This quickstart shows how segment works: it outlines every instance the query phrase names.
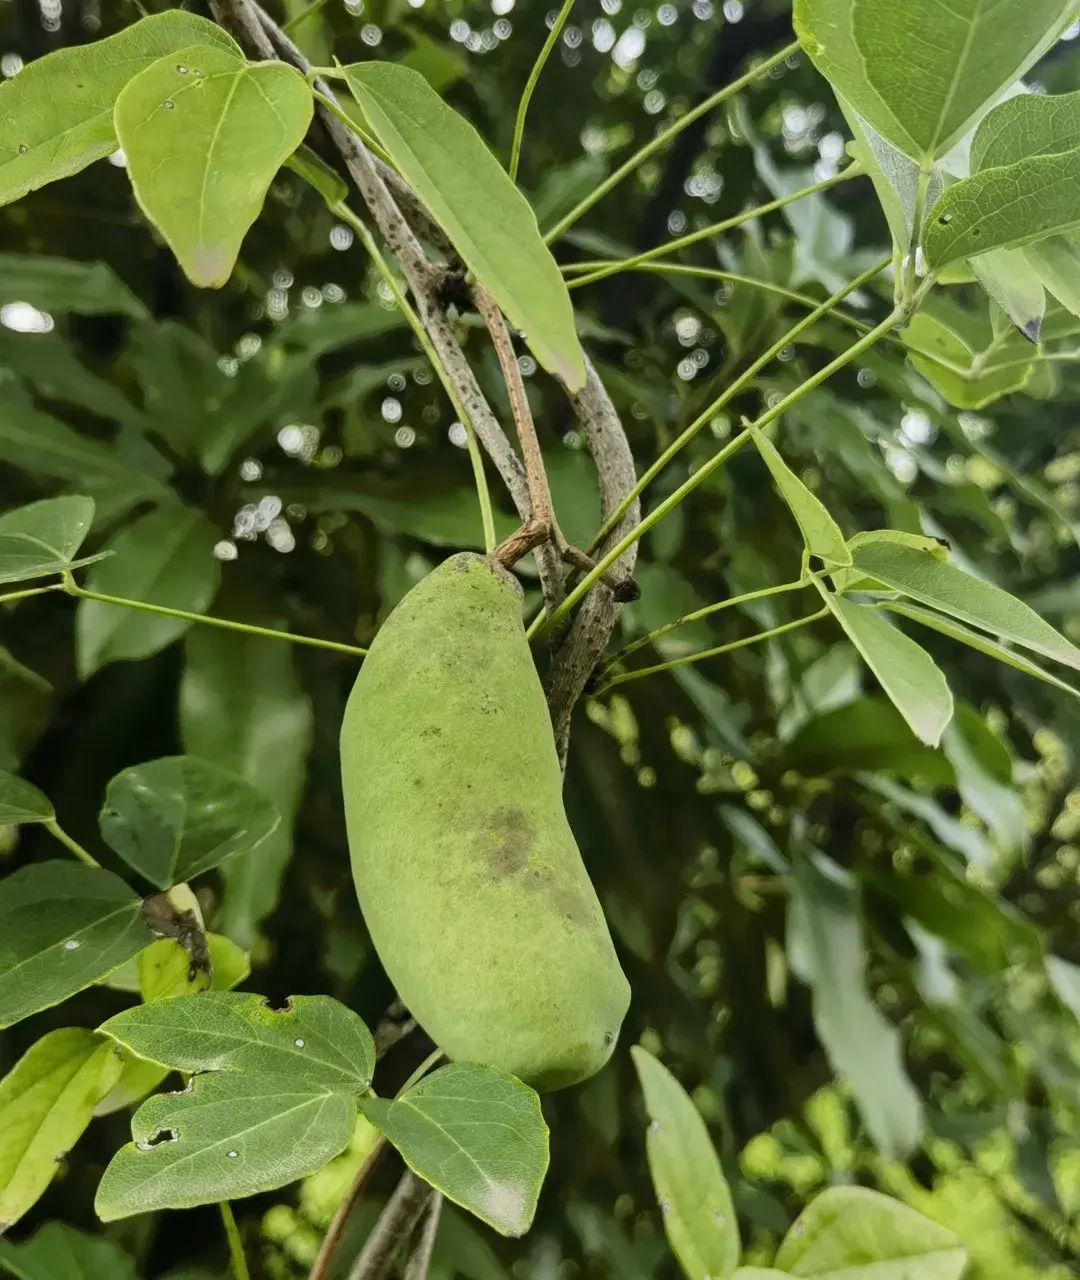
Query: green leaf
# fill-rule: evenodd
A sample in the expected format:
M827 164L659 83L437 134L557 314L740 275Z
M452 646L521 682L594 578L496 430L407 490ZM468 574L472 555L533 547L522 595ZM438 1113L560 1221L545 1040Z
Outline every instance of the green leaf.
M35 786L12 774L0 770L0 825L13 825L30 823L51 822L55 817L55 812L51 801Z
M766 463L777 487L799 525L807 552L823 560L828 567L851 565L851 553L840 529L825 507L788 466L770 440L755 428L750 427L756 447Z
M135 194L145 214L161 232L190 281L202 287L222 287L230 277L246 233L260 213L268 188L279 168L303 140L312 118L313 102L310 89L296 69L274 61L250 64L233 51L199 42L157 61L130 80L116 101L115 126Z
M739 1267L734 1274L733 1280L784 1280L789 1274L772 1268L751 1267Z
M908 546L933 555L940 559L947 559L948 549L935 538L894 529L882 529L858 533L848 540L849 551L869 543L889 543ZM830 575L837 591L872 591L881 589L881 584L850 568Z
M272 1010L261 996L249 993L210 992L198 995L174 997L127 1009L108 1020L99 1029L138 1056L184 1072L227 1072L238 1075L277 1075L322 1088L352 1094L368 1089L374 1066L374 1043L364 1023L350 1009L326 996L292 996L283 1010Z
M96 982L139 951L152 937L141 917L141 901L118 877L107 871L64 860L31 865L3 880L0 895L0 1028L7 1027L37 1011L56 1005L76 992Z
M1074 315L1080 315L1080 247L1073 240L1063 236L1053 236L1027 246L1022 252L1032 272L1050 294Z
M1061 1003L1080 1021L1080 967L1051 955L1046 957L1046 968L1051 987Z
M1011 854L1020 853L1026 841L1026 825L1023 799L1010 780L1003 782L988 769L978 750L972 735L981 733L997 741L989 728L975 712L971 719L957 715L944 734L942 746L954 767L957 777L957 788L965 804L980 817L990 830L1002 851Z
M330 165L312 148L303 143L286 161L286 166L300 177L319 194L328 206L332 207L347 199L349 192L349 186Z
M150 426L146 418L113 383L92 373L78 356L73 346L58 333L18 333L0 327L0 365L5 365L33 387L45 399L88 409L93 414L131 428L140 434ZM154 471L160 476L168 473L168 462L155 456L144 440L139 440L144 455L158 463Z
M1032 343L1038 343L1045 306L1045 295L1043 286L1025 253L1017 250L995 250L969 259L968 264L975 277L989 297L1001 310L1013 325Z
M14 402L6 405L0 424L0 459L38 477L49 477L72 482L81 487L113 485L124 490L132 502L148 498L160 499L168 493L159 481L126 461L115 446L84 436L50 416L31 407Z
M673 1074L643 1048L635 1045L630 1051L640 1081L650 1122L646 1136L649 1169L662 1213L666 1236L688 1280L725 1280L736 1270L740 1252L739 1232L730 1192L703 1118Z
M0 204L8 204L46 184L71 175L116 149L112 115L117 96L131 77L171 51L202 41L239 54L238 46L218 25L179 9L142 19L115 35L88 45L62 49L32 62L0 86Z
M105 1222L155 1210L185 1208L272 1191L321 1168L348 1146L355 1124L355 1101L348 1095L291 1073L235 1076L213 1073L196 1076L185 1092L151 1096L132 1118L133 1142L119 1149L104 1173L95 1196L96 1213ZM177 998L198 1005L212 997L206 995ZM158 1010L172 1002L165 1001L145 1008Z
M94 512L94 501L87 497L66 496L40 501L14 509L0 517L0 583L24 580L57 573L72 568L74 556L90 529Z
M58 1171L60 1161L68 1153L91 1120L95 1105L107 1095L121 1075L122 1063L116 1048L93 1032L77 1028L50 1031L31 1047L0 1082L0 1232L15 1223L35 1204Z
M841 96L833 85L839 106L854 136L854 142L850 148L852 154L865 168L884 212L895 244L903 255L909 251L913 232L915 211L918 203L920 174L919 165L892 145ZM926 200L931 205L943 188L941 172L935 168L930 175Z
M220 584L221 563L213 554L218 535L201 511L171 503L133 521L108 543L115 555L92 570L86 587L93 591L175 609L203 614L211 604ZM191 625L187 621L91 600L80 600L76 618L76 657L80 675L85 678L109 662L146 657L167 646Z
M1042 668L1022 654L1014 651L985 636L933 611L903 602L888 601L884 607L893 612L926 626L1013 667L1025 674L1032 676L1076 697L1080 697L1080 691Z
M991 851L981 829L963 824L928 796L922 795L901 786L891 779L862 773L859 780L888 799L901 812L923 820L943 846L960 854L965 861L988 871L993 860Z
M159 889L166 889L194 878L240 853L253 853L275 830L281 820L269 798L242 778L216 765L192 756L162 758L124 771L109 782L99 820L102 837L125 861Z
M970 173L975 174L987 169L1008 166L1031 156L1044 155L1060 155L1080 147L1080 92L1060 95L1027 93L1014 96L998 104L982 120L972 140L970 156Z
M902 1159L917 1145L922 1128L922 1109L919 1097L904 1069L899 1034L883 1015L866 990L866 958L858 889L848 874L818 851L809 848L796 860L794 870L795 893L791 903L789 948L793 970L813 989L814 1026L836 1075L848 1080L871 1138L884 1155Z
M828 1187L805 1209L780 1245L775 1261L789 1275L825 1280L897 1280L906 1275L918 1280L959 1280L967 1265L967 1253L958 1236L900 1202L864 1187Z
M94 1110L95 1117L110 1115L133 1106L155 1090L170 1074L169 1069L141 1059L121 1050L123 1065L121 1076L110 1092L98 1103Z
M826 593L826 601L844 631L878 679L883 689L899 710L919 740L931 746L936 746L953 713L952 696L944 676L929 654L897 628L889 624L875 608L856 604L836 594Z
M926 746L917 740L900 711L888 699L867 697L808 721L787 746L784 757L785 765L808 774L824 774L834 770L851 772L861 770L887 771L909 778L918 778L942 786L954 785L954 771L943 752Z
M1009 640L1080 671L1080 650L1041 618L1028 606L998 587L968 575L951 564L914 549L897 545L866 544L853 552L853 564L869 576L918 601L961 621L980 627L1005 640Z
M794 0L795 33L815 66L847 101L880 135L909 157L921 162L941 155L964 134L977 113L1017 79L1056 41L1075 16L1075 0L1033 0L1028 4L987 4L982 0L958 0L945 8L929 0L907 0L899 6L890 0Z
M23 302L52 315L77 314L122 314L134 319L142 319L148 314L145 307L108 265L102 262L89 263L42 255L7 253L0 255L0 306L13 302ZM3 99L4 88L0 86L0 103ZM174 18L183 11L174 11L170 16Z
M1007 166L983 170L947 189L930 212L923 244L926 261L934 269L998 249L1018 248L1051 236L1071 231L1080 225L1080 147L1062 154L1030 155Z
M110 1239L91 1236L61 1222L48 1222L41 1227L30 1240L17 1244L0 1240L0 1273L12 1276L17 1280L139 1280L135 1265L129 1256Z
M548 1166L548 1130L541 1112L538 1094L515 1078L490 1067L456 1062L431 1073L397 1100L369 1099L361 1103L365 1115L396 1147L412 1170L454 1202L466 1208L505 1236L522 1236L532 1223L539 1191Z
M444 104L420 73L392 63L371 61L344 67L345 80L391 159L448 236L468 267L489 291L512 325L521 330L541 365L562 379L570 391L579 391L586 381L583 359L576 333L569 294L553 256L541 238L533 211L470 123Z
M963 334L950 324L946 316L919 311L898 335L908 348L910 363L948 403L958 408L974 410L981 408L1021 388L1027 383L1035 368L1034 362L982 373L975 363L980 349L972 344L971 334Z
M313 734L313 710L297 676L292 645L210 628L196 628L185 639L186 666L180 689L180 729L185 749L235 772L273 799L283 822L253 855L223 865L224 894L215 924L239 942L250 946L258 925L277 905L282 878L293 851L292 826L303 793L307 761Z

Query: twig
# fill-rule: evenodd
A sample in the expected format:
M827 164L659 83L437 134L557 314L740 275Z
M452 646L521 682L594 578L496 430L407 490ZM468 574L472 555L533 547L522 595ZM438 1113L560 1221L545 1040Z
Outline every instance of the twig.
M428 1200L430 1186L406 1170L369 1235L348 1276L348 1280L383 1280L394 1260L414 1229Z
M309 1275L309 1280L326 1280L333 1257L352 1212L367 1186L371 1176L386 1146L386 1140L380 1136L361 1165L348 1190L339 1203L323 1239Z
M426 1280L429 1270L441 1216L442 1196L438 1191L433 1190L428 1199L428 1205L419 1238L406 1267L404 1280Z
M438 296L445 269L427 259L397 199L403 188L400 178L385 170L352 130L341 121L328 106L319 105L320 116L334 147L338 151L408 284L422 322L446 374L455 385L459 401L504 482L524 524L531 518L531 505L524 469L482 392L458 342ZM254 0L212 0L215 12L252 14L260 24L260 32L272 51L307 75L311 63ZM562 572L554 549L537 548L536 559L545 601L561 599ZM410 191L404 200L417 220L418 233L443 248L448 242ZM321 78L314 83L320 94L336 105L332 88ZM394 183L393 195L387 181Z
M568 634L555 651L548 679L547 695L560 760L565 767L572 711L606 648L620 614L620 592L601 580L583 603ZM586 384L570 401L585 431L597 471L601 502L601 518L605 523L633 491L636 481L634 461L623 426L608 394L591 361L586 357ZM631 544L610 568L623 583L631 584L637 555L637 543ZM608 538L615 541L640 521L640 502L635 498Z
M489 332L506 386L523 460L531 507L530 516L515 534L495 550L494 557L508 569L529 551L550 540L558 552L563 541L559 532L541 451L523 380L508 329L501 311L485 288L477 282L470 289L472 299Z

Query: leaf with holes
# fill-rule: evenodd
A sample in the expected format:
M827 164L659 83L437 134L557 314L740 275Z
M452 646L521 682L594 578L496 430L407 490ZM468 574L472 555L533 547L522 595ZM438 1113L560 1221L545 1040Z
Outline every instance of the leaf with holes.
M151 1096L132 1118L132 1142L115 1154L98 1187L94 1208L104 1222L156 1210L184 1208L271 1191L322 1168L348 1145L355 1128L356 1110L353 1094L290 1072L243 1075L214 1073L196 1076L185 1092ZM212 998L206 995L176 998L196 1005ZM147 1008L158 1010L173 1002L165 1000Z
M955 0L947 5L925 0L795 0L794 21L797 37L816 67L847 101L879 134L906 155L920 162L942 156L966 131L974 118L1027 70L1053 44L1075 16L1075 0L1031 0L1024 4L988 4L983 0Z
M114 1088L123 1068L118 1049L96 1033L76 1027L50 1031L29 1048L0 1083L0 1231L15 1223L33 1206L57 1173L61 1159L69 1152L91 1120L95 1106Z
M67 861L56 861L32 865L0 881L0 1030L40 1010L51 1007L109 974L136 953L153 938L141 915L141 900L112 872Z
M650 1122L646 1136L649 1168L662 1213L665 1232L687 1280L726 1280L737 1266L740 1250L738 1226L729 1189L703 1118L674 1076L644 1049L637 1045L630 1050L641 1085Z
M7 1272L17 1280L139 1280L135 1265L131 1258L111 1240L101 1236L93 1236L77 1230L63 1222L45 1222L29 1240L13 1244L0 1238L0 1272Z
M51 822L56 817L52 802L36 787L15 775L0 771L0 825L12 825Z
M373 1039L361 1019L345 1006L326 996L292 996L284 1010L274 1010L257 994L210 992L201 995L173 997L126 1010L106 1021L100 1030L140 1057L186 1072L224 1072L247 1075L274 1073L292 1076L294 1080L351 1094L369 1089L375 1058Z
M0 85L0 204L7 204L48 183L72 175L117 149L112 115L116 99L130 78L168 53L201 40L240 56L239 48L223 29L206 19L179 9L144 18L113 36L90 44L61 49L34 61Z
M202 511L170 503L128 524L108 545L115 554L89 574L88 589L163 607L202 614L212 603L221 579L221 562L213 555L218 534ZM188 621L89 599L80 600L76 618L76 654L78 671L85 678L109 662L147 657L173 641L190 626Z
M952 696L944 676L928 653L896 627L889 624L874 608L854 603L842 596L826 592L825 599L834 616L919 740L931 746L936 746L953 713Z
M456 1062L430 1074L397 1100L369 1099L361 1104L365 1115L396 1147L412 1170L454 1202L466 1208L505 1236L520 1236L528 1230L535 1213L537 1199L548 1165L548 1132L536 1092L514 1077L490 1067Z
M540 235L533 211L471 124L445 104L420 73L390 62L370 61L344 67L345 81L391 159L441 226L465 262L514 326L521 330L539 362L575 392L585 385L585 369L568 290L556 262Z
M124 771L109 782L99 820L103 839L131 866L159 889L166 889L194 878L240 853L251 853L276 830L280 820L275 808L262 792L228 770L189 755L159 759Z
M781 1244L774 1261L788 1275L826 1280L893 1280L907 1275L922 1280L959 1280L967 1265L967 1252L958 1236L897 1200L866 1188L849 1186L825 1189L802 1213Z
M74 556L90 529L94 512L94 501L87 497L66 496L41 501L17 508L0 517L0 584L60 573L99 557L91 557L75 561Z
M829 567L851 565L851 555L841 531L823 504L792 471L770 440L755 428L750 428L754 443L766 464L777 487L800 527L807 552L818 557Z
M302 142L312 118L313 102L309 87L295 69L278 62L249 63L232 52L203 43L160 59L132 79L118 96L115 111L116 134L127 158L128 173L141 208L165 238L188 278L197 286L219 288L229 280L246 233L260 213L269 186L280 167Z

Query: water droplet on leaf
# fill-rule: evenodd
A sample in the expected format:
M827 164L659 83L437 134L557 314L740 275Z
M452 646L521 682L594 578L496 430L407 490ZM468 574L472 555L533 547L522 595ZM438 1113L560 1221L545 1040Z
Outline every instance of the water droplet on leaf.
M176 69L177 73L182 74L188 74L188 68L181 64L177 64Z
M302 1038L296 1038L294 1043L297 1048L301 1048L305 1047L305 1040Z
M165 109L170 110L174 108L174 102L170 99L166 99L162 104Z
M74 939L69 939L64 942L64 949L68 951L73 951L77 949L81 946L81 941Z
M228 1158L238 1158L238 1151L232 1150L227 1153Z

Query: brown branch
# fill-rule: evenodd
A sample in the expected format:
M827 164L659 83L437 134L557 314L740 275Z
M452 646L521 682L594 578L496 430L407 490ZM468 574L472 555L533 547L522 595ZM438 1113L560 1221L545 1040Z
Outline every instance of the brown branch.
M547 684L547 693L560 759L565 766L573 708L602 656L618 620L623 589L601 582L591 591L582 604L569 631L554 652ZM586 357L587 379L583 390L571 397L572 406L585 431L597 471L600 492L602 522L607 520L631 491L636 481L634 461L623 426L608 394L591 361ZM623 584L631 583L638 550L635 542L612 567ZM603 545L609 546L639 522L641 504L636 500Z
M426 1280L429 1270L441 1216L442 1196L438 1191L432 1190L428 1200L428 1205L419 1238L409 1260L405 1271L404 1280Z
M348 1280L383 1280L420 1219L429 1196L430 1186L406 1170L365 1242L364 1246L348 1275Z
M309 1275L309 1280L324 1280L328 1276L333 1256L339 1244L347 1223L356 1205L363 1193L386 1146L385 1138L380 1137L362 1163L350 1187L339 1203L323 1239Z
M526 472L482 392L450 324L437 290L445 269L427 259L417 238L417 233L445 255L447 241L417 197L395 173L371 154L358 137L331 110L319 105L320 119L406 279L428 337L480 442L487 451L508 490L524 526L528 526L534 510ZM548 699L561 757L565 760L571 713L618 620L618 582L629 583L636 558L636 545L617 561L615 576L599 583L582 605L569 632L555 652L549 683ZM598 471L602 510L606 519L635 483L634 464L623 428L594 367L586 360L588 377L584 389L570 398L585 431ZM255 0L210 0L216 18L232 30L250 53L260 58L279 56L306 74L311 64ZM562 597L564 579L558 550L548 542L536 547L536 559L546 606L550 611ZM638 520L639 507L636 502L612 537ZM335 101L331 87L321 80L315 85L326 98Z

